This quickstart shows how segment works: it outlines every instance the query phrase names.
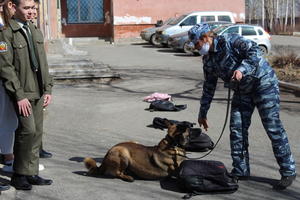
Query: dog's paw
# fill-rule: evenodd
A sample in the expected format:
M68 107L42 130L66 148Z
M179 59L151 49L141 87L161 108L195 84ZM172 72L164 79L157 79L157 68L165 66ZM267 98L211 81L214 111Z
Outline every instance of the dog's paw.
M126 175L120 175L120 177L123 181L130 182L134 182L134 178L132 176Z

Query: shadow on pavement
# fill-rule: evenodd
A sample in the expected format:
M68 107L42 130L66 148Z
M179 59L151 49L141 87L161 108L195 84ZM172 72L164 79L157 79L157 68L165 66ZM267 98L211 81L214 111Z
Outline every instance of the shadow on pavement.
M156 51L159 51L157 52L166 53L174 53L174 50L172 49L160 49Z
M149 44L148 45L144 45L143 48L157 48L159 49L164 48L162 49L166 48L162 46L158 46Z
M96 178L107 179L113 179L116 177L112 177L103 175L89 175L88 176L87 171L73 171L72 173L77 175L84 176L92 178Z
M269 184L273 186L274 185L278 182L278 180L269 178L261 177L254 176L250 176L249 180L252 181L258 182L261 183L265 183Z
M69 159L70 161L79 162L83 162L83 161L85 157L73 157ZM92 158L98 163L102 163L103 159L104 158Z
M141 42L143 43L139 42L137 43L131 43L131 45L138 46L140 46L144 45L151 46L149 45L154 46L147 42Z
M178 53L174 54L174 56L183 57L199 57L197 56L192 54L182 53Z

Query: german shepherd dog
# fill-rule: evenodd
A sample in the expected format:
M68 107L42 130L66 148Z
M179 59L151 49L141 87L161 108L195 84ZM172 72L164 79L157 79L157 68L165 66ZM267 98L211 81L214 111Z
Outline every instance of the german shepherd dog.
M181 162L185 159L185 150L182 148L187 144L189 135L189 126L172 124L169 120L165 120L166 125L168 128L168 134L155 146L146 146L133 142L126 142L120 143L112 147L106 154L100 167L98 167L95 160L91 158L85 158L84 161L85 165L88 170L88 175L95 176L103 175L107 176L116 177L129 182L133 182L134 178L132 174L140 178L152 180L163 178L172 175L179 166Z

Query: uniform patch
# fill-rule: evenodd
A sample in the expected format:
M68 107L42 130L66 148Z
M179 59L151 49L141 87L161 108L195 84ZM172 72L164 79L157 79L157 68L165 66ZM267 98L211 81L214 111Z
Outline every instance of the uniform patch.
M5 42L0 42L0 52L6 52L7 50L7 43Z

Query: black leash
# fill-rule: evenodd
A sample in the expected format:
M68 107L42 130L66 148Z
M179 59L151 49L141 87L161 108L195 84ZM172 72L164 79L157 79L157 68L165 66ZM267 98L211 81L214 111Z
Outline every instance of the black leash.
M227 124L229 112L230 104L231 90L229 85L228 90L227 105L226 112L225 121L223 126L222 131L217 141L211 150L204 155L200 157L193 158L187 157L189 156L185 156L181 155L184 157L188 159L195 160L201 159L209 155L215 148L219 142L223 135L225 128Z

